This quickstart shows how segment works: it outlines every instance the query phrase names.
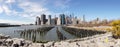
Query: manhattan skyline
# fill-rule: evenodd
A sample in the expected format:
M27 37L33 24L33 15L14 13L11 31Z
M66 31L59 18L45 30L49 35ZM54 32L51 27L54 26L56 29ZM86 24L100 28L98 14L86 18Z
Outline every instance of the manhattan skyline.
M48 15L52 15L52 17L55 17L55 14L58 18L59 14L65 13L64 14L68 15L73 14L75 16L82 18L83 15L85 15L86 20L89 21L97 18L97 17L101 19L107 19L109 20L120 19L120 5L119 7L120 1L118 0L0 0L0 23L5 23L20 24L25 24L34 23L36 16L39 16L44 13L44 14Z

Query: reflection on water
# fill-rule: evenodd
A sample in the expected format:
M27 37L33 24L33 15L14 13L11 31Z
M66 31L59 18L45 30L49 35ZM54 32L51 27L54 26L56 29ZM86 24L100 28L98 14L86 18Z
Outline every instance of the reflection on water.
M23 38L28 40L32 40L34 42L41 42L42 43L50 41L56 41L68 39L78 38L74 36L75 35L70 34L63 30L62 30L61 26L55 26L54 28L52 27L45 27L34 29L27 29L15 31L16 32L18 33L16 34L20 34L20 38Z
M66 39L71 39L78 38L74 35L69 33L62 29L64 28L61 27L57 29L63 34L64 37L65 35Z
M64 36L63 35L58 29L58 26L56 31L59 39L59 40L63 40L68 39Z
M31 29L25 30L27 29L23 30L19 30L17 31L20 35L20 37L28 40L33 40L31 41L36 42L45 41L43 39L47 32L53 28L54 27L41 27L43 28Z

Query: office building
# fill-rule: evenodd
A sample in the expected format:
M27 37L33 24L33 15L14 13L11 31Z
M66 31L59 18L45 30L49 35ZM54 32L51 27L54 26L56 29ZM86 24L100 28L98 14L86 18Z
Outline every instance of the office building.
M36 23L35 21L36 25L40 25L41 24L40 17L37 16L36 19Z
M55 19L55 25L57 25L57 23L58 17L55 17L54 21Z
M83 23L87 22L85 20L85 15L83 15Z
M61 25L61 21L60 16L57 20L57 25Z
M64 14L60 14L60 19L61 25L67 24L64 22L66 22L65 17L65 15Z
M48 25L51 25L51 15L49 15L48 18Z
M47 21L46 16L47 15L43 14L41 16L41 25L45 25Z
M76 25L77 23L77 17L73 17L73 25Z

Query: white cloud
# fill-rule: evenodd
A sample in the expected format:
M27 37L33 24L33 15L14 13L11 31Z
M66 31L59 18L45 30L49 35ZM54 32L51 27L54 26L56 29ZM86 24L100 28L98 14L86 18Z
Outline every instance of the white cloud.
M0 9L0 13L4 12L8 15L15 15L23 17L29 17L27 18L33 17L37 15L39 15L43 13L48 14L50 14L50 10L49 12L48 9L37 3L28 1L29 0L22 1L24 0L15 0L17 1L13 0L3 0L5 1L1 0L3 3L1 4L0 2L0 7L1 5ZM20 9L23 9L23 12L20 12L16 11L12 8L11 7L11 3L14 3L12 2L17 2L16 6L17 5ZM10 3L8 4L5 3ZM11 9L12 9L12 10L11 11Z
M48 11L46 7L45 9L42 5L31 2L23 2L18 5L23 9L24 9L24 12L27 12L32 13L30 12L37 13L44 12Z
M0 19L0 23L5 23L16 24L27 24L32 22L27 22L14 20L10 20L4 19Z
M16 1L14 0L6 0L5 3L14 3Z
M1 6L0 7L0 14L3 13L3 10Z
M11 10L10 9L8 6L4 5L2 7L4 12L8 15L13 11Z
M3 3L2 4L0 9L2 9L0 11L1 13L4 12L8 15L15 15L23 17L29 17L27 18L34 17L35 17L39 15L45 13L43 14L50 15L48 14L53 14L53 12L48 10L48 8L45 8L42 3L45 2L47 2L47 0L41 0L41 2L40 3L32 2L28 1L30 0L7 0L3 1L3 0L1 1L6 3ZM11 9L11 5L10 4L16 2L18 3L16 5L21 9L23 9L23 12L21 12L15 11L12 7L12 11ZM7 3L11 3L9 4L5 4Z
M24 10L22 13L20 13L21 16L26 17L32 17L30 18L34 17L34 18L39 15L43 14L43 13L48 15L52 13L46 8L39 4L32 2L26 1L28 2L22 2L18 4L19 7Z
M1 3L3 0L0 0Z

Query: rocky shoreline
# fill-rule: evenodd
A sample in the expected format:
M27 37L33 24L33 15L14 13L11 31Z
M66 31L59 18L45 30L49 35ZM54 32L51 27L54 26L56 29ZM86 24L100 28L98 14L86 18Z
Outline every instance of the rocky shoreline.
M34 43L31 41L20 38L10 38L10 36L6 35L8 36L5 36L1 34L0 35L0 47L120 47L120 39L115 39L110 36L112 36L111 33L104 33L106 34L95 35L90 37L80 38L82 39L79 38L66 40L60 41L56 41L58 42L53 41L46 43Z
M20 38L11 38L10 36L6 35L0 34L0 47L28 47L31 43L32 45L32 41L27 40Z

